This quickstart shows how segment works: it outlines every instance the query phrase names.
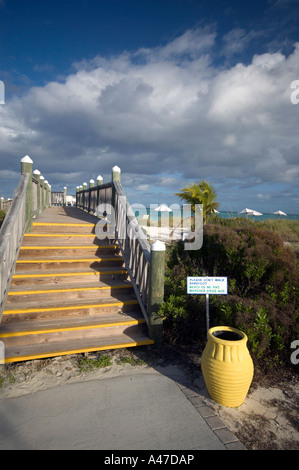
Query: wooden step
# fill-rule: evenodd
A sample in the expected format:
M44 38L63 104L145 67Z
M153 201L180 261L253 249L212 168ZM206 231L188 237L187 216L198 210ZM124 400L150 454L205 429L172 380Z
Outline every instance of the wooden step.
M93 255L96 256L102 256L106 257L109 255L110 259L113 254L117 255L118 246L114 245L98 245L94 244L68 245L60 245L55 244L51 245L30 245L26 246L22 245L20 248L20 252L19 259L36 258L37 260L39 259L55 257L61 257L74 255L78 257Z
M95 233L96 224L92 223L87 223L82 222L74 223L57 223L37 222L33 222L33 233L47 233L51 232L56 233L84 233L89 234Z
M139 329L138 321L131 320L131 325L128 321L127 324L125 322L113 325L106 325L102 326L101 324L91 325L85 328L74 327L72 328L56 329L48 330L30 331L29 334L7 335L1 339L4 340L5 347L22 347L35 344L39 345L47 343L47 345L54 342L61 341L69 342L72 341L81 341L81 339L93 338L97 339L100 335L103 338L109 336L115 336L125 334L134 336ZM140 321L140 325L145 322Z
M114 243L109 243L105 240L102 240L93 234L71 233L60 234L58 233L46 233L42 234L34 233L26 234L25 233L22 244L22 249L26 249L26 247L33 246L50 246L50 247L58 245L68 246L77 245L99 246L105 250L115 250L120 249L118 245Z
M101 282L113 280L125 280L128 276L127 270L123 267L105 267L91 268L85 271L80 268L75 268L71 266L68 266L69 270L64 270L57 266L56 269L47 269L44 273L39 269L36 270L32 269L29 274L27 269L23 270L19 269L12 279L11 287L18 287L35 284L36 286L40 286L52 284L62 286L70 283L82 285L97 280Z
M53 251L53 254L45 256L40 255L33 258L20 255L16 263L16 273L26 270L28 273L34 270L47 271L50 269L57 269L57 267L64 270L73 267L77 268L93 269L100 268L105 266L123 267L124 263L123 257L119 255L108 255L102 254L98 256L91 253L70 253L68 255L61 256L57 255L57 251Z
M113 240L100 240L96 235L96 226L98 219L78 209L68 208L52 208L44 211L33 224L33 232L24 236L0 325L0 339L5 345L5 363L8 363L60 355L152 344L147 331L147 327L127 272L118 244Z
M31 344L26 346L16 347L11 346L5 347L5 357L4 361L6 364L11 363L52 357L73 354L116 349L119 348L125 348L155 344L154 341L149 338L145 328L133 332L132 330L128 331L121 335L107 336L104 337L100 336L96 338L86 338L78 340L67 341L63 340L55 342L38 344Z
M6 308L16 304L26 304L26 305L32 301L42 301L46 304L49 299L58 299L60 300L93 298L95 299L107 296L115 296L133 293L132 292L133 285L127 281L112 281L104 283L97 281L90 281L85 285L75 283L71 283L63 285L51 284L47 284L42 287L37 288L36 284L24 285L21 290L18 286L11 286L6 303Z
M35 301L27 302L25 306L17 304L18 305L8 305L3 312L2 323L9 321L14 321L47 318L61 318L69 316L77 316L100 315L103 313L112 312L120 312L125 313L132 310L139 309L139 305L138 301L134 295L128 296L109 297L105 297L97 299L89 298L90 299L62 300L49 300L45 303L42 301Z
M14 322L6 322L0 325L0 338L11 337L25 335L38 334L39 332L46 333L76 329L81 329L112 326L140 324L144 323L144 319L139 309L135 311L129 311L128 313L104 312L100 315L73 317L71 316L67 318L49 318L34 320L22 320Z

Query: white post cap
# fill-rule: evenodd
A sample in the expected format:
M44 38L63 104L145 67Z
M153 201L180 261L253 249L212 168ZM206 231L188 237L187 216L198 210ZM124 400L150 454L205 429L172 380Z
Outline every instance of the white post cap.
M103 177L100 175L98 175L97 180L103 180Z
M21 163L28 163L33 164L33 162L31 158L27 155L25 156L21 159Z
M41 174L39 170L37 169L35 170L34 170L33 174L36 175L40 175Z
M90 183L94 183L94 180L92 179L91 178Z
M162 242L158 240L154 242L151 246L151 251L165 251L166 249L166 245Z
M41 175L40 178L42 180L46 179Z
M114 166L112 169L113 172L119 172L120 174L121 171L119 167L118 166Z

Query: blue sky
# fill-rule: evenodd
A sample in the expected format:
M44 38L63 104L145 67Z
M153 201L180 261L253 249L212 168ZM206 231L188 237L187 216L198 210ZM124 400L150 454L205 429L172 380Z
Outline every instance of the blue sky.
M238 211L248 207L264 212L280 209L290 213L299 213L299 105L291 103L291 83L299 79L299 0L236 1L158 0L59 0L0 0L0 78L5 84L5 104L0 106L0 195L11 196L18 183L21 158L28 153L34 162L34 169L39 169L56 191L67 185L69 193L74 193L76 186L102 175L109 182L112 166L117 165L122 169L122 182L130 201L143 204L180 202L173 194L190 182L206 179L216 187L221 210Z

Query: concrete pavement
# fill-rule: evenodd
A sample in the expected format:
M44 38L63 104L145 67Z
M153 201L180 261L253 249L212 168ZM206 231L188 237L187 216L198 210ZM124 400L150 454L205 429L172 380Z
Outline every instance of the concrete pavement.
M246 449L220 420L211 407L206 406L202 396L193 388L185 384L183 380L176 380L149 368L147 373L141 372L61 385L18 397L0 398L1 427L0 432L0 450L35 450L205 450Z

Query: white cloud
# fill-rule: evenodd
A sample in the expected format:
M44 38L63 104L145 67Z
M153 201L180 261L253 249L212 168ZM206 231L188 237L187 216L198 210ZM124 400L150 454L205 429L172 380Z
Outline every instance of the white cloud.
M100 173L110 175L112 167L116 164L121 167L125 179L141 191L151 190L150 177L155 175L153 186L180 189L180 180L213 179L220 186L229 180L240 186L245 181L283 182L298 187L299 166L298 161L298 119L299 107L290 103L290 83L299 77L299 45L288 58L279 53L255 55L250 64L239 63L226 69L213 65L217 34L210 28L189 31L160 48L141 50L108 58L96 57L91 61L85 61L75 64L74 72L62 81L49 83L43 87L34 87L24 96L16 97L0 108L1 166L5 169L9 157L14 172L22 155L29 154L40 171L50 175L57 183L65 179L68 185L76 186ZM13 168L12 158L17 159Z

